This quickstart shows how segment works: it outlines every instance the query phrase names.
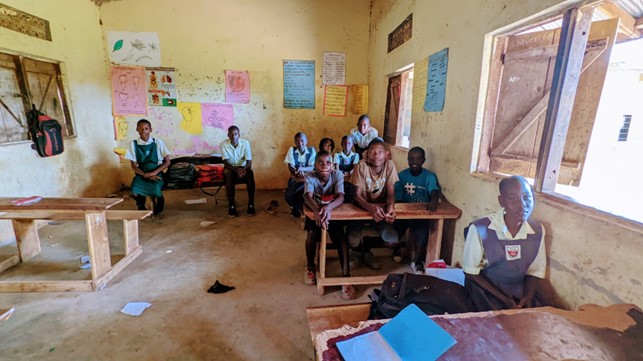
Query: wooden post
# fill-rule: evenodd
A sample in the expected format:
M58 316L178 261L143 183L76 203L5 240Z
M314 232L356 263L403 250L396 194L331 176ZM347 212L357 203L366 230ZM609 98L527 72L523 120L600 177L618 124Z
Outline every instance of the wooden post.
M554 191L557 181L572 112L590 26L594 8L590 6L583 8L577 8L569 10L564 15L549 100L538 157L537 173L535 179L535 189L539 192L549 192Z
M106 272L111 269L111 259L109 245L105 212L87 212L85 215L91 264L92 280L95 280Z
M12 222L17 243L20 261L23 262L37 255L41 252L41 247L38 232L38 227L35 220L20 220L14 219Z

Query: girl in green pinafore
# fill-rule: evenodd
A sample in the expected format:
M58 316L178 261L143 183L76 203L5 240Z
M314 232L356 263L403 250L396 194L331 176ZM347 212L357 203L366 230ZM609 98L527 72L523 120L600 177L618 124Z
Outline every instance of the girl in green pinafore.
M153 208L153 212L156 216L164 210L164 198L161 189L163 184L162 175L162 171L169 167L170 163L169 154L169 150L160 139L150 137L152 130L151 124L147 119L142 119L137 122L137 131L140 137L139 139L132 141L126 153L125 158L131 161L131 167L135 174L131 186L133 195L136 201L139 210L146 210L145 205L146 197L151 197Z

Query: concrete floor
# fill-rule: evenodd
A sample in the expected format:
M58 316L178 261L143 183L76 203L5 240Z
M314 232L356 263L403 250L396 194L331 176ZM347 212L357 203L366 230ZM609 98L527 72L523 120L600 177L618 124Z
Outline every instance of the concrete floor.
M0 309L15 307L15 312L9 320L0 322L0 360L11 360L313 360L313 352L306 316L306 307L349 303L341 299L339 287L329 289L321 298L314 287L303 284L305 232L300 228L300 221L290 216L281 191L264 191L257 194L257 216L245 217L246 192L242 189L237 201L241 217L228 219L225 199L215 206L211 196L206 204L185 205L184 200L204 197L198 189L165 192L168 203L162 219L144 221L139 225L143 253L99 292L40 293L0 293ZM61 224L47 225L40 230L43 252L32 260L4 272L0 279L88 279L89 271L79 269L78 257L88 252L83 222L67 221ZM153 305L139 317L132 317L118 312L127 302L146 301ZM109 226L112 254L122 253L122 231L119 222L110 222ZM205 292L217 280L236 289L224 294L210 294ZM389 261L390 250L377 250L385 262L385 272L405 270ZM358 298L352 302L367 302L371 287L357 287ZM280 206L274 215L262 210L272 199L279 200ZM340 274L335 252L331 253L330 272ZM16 253L15 243L0 248L0 254ZM134 201L128 199L116 208L135 209ZM363 268L353 271L353 275L368 275L374 272ZM214 220L215 224L204 227L199 223Z

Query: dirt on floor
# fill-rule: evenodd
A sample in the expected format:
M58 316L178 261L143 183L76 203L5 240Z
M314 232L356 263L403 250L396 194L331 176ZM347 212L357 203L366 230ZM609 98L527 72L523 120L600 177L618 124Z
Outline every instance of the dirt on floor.
M316 287L303 284L305 264L304 237L300 219L292 217L280 191L262 191L257 194L257 216L246 218L246 196L243 189L237 197L239 218L227 218L227 202L220 193L219 205L198 190L166 191L167 206L162 217L141 222L139 226L142 254L98 292L35 293L0 293L0 309L16 307L11 319L0 321L0 360L313 360L313 351L306 315L306 307L369 301L367 295L372 288L357 286L357 300L343 301L339 287L328 287L325 296L319 296ZM88 254L84 222L66 221L49 224L40 229L42 254L3 273L0 280L54 280L91 279L90 271L80 269L79 257ZM109 222L110 250L115 255L124 253L120 222ZM133 317L119 312L126 303L142 301L152 304L140 317ZM384 272L409 270L408 266L392 264L389 250L381 249L377 254L386 262ZM223 294L212 294L205 291L216 281L237 288ZM335 251L330 251L329 273L339 275L339 267ZM13 242L0 248L0 261L8 255L18 253ZM116 209L135 209L134 200L126 199ZM280 206L271 214L264 209L273 200L277 200ZM374 272L362 268L353 271L353 275L370 275ZM207 198L207 203L186 204L184 200Z

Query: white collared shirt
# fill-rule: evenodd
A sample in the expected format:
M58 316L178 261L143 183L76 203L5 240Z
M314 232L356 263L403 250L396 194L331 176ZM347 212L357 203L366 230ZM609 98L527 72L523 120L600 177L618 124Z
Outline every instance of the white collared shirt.
M310 147L306 147L305 153L301 154L298 149L293 152L293 147L289 147L288 151L284 160L284 164L289 164L294 167L295 165L295 159L293 153L297 155L301 167L309 167L314 165L316 152L315 152L314 148ZM307 164L306 162L306 157L309 152L312 153Z
M148 145L155 141L157 145L158 164L162 164L165 156L170 155L170 151L169 150L161 139L150 137L147 142L139 138L136 140L136 144L141 145ZM132 161L137 162L136 155L136 151L133 140L132 142L130 142L124 158Z
M350 131L350 135L353 139L354 144L361 148L367 148L370 142L374 139L378 137L378 132L374 127L370 127L364 135L360 133L357 126Z
M232 145L231 141L227 139L220 143L220 146L223 160L227 160L232 166L239 167L243 167L246 165L246 161L252 160L251 152L251 148L249 142L244 139L239 139L236 147Z
M463 272L477 276L483 268L487 266L488 262L483 246L478 234L476 227L472 224L469 228L465 243L462 264ZM504 220L504 207L497 212L488 216L491 222L488 228L495 231L499 240L525 240L529 234L534 234L535 232L531 227L528 222L524 222L515 237L511 235ZM527 270L527 274L539 278L545 278L546 266L545 236L545 229L543 226L540 245L538 251L537 256Z

